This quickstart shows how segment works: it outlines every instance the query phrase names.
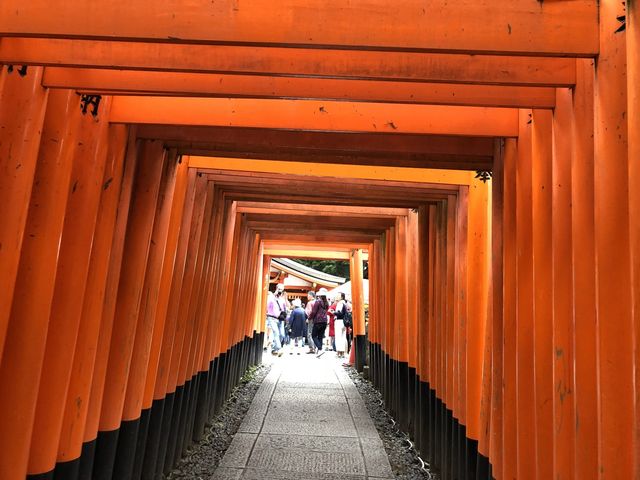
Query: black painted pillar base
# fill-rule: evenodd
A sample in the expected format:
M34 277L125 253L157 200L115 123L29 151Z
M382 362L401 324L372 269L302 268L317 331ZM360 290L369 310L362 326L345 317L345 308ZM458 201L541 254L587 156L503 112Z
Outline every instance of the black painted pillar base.
M119 429L111 431L103 431L99 432L97 438L93 469L93 474L92 478L95 480L112 480L118 443Z
M367 340L365 335L358 335L354 337L353 343L355 348L355 367L358 372L362 372L364 367L366 363L366 358Z
M133 471L138 434L140 426L140 419L136 419L129 421L125 421L121 423L113 470L113 478L125 480L131 479Z
M140 478L147 480L151 480L155 477L155 472L160 446L162 430L162 422L165 403L168 396L164 399L154 400L150 409L147 438L143 459ZM170 394L171 398L174 395Z

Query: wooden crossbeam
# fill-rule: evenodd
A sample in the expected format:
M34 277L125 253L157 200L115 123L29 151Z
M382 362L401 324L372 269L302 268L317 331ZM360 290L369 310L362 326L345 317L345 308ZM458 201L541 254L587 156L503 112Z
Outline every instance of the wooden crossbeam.
M379 104L351 102L327 102L307 100L223 99L217 98L195 98L118 96L113 99L111 119L114 123L175 125L228 126L302 130L411 133L451 135L467 135L497 137L515 137L518 133L518 109L427 105Z
M412 50L481 53L486 52L530 53L544 55L595 55L598 50L598 30L597 1L581 0L542 3L537 0L514 0L507 2L424 0L405 0L392 6L385 0L346 2L339 0L255 0L248 2L233 0L191 0L96 2L92 0L4 0L0 5L0 36L43 36L89 39L146 40L178 43L261 44L287 46L339 46L351 48Z
M349 250L329 250L325 251L313 249L303 249L290 247L286 248L280 248L266 247L263 254L275 257L314 259L348 260L350 258L350 254Z
M221 149L231 149L231 145L237 145L248 151L285 151L290 152L299 151L305 154L312 152L341 155L358 152L384 155L389 154L395 156L402 153L415 154L471 155L481 157L494 156L494 143L492 139L481 137L455 137L440 135L415 135L411 134L397 135L390 133L364 133L274 130L253 128L211 127L151 125L140 125L137 129L137 137L147 139L159 139L181 145L207 143Z
M346 50L324 50L301 48L286 48L209 45L179 45L160 43L116 42L32 38L4 38L0 43L0 61L7 63L78 67L174 72L193 72L224 73L273 76L318 77L396 81L549 86L570 86L574 84L576 76L575 59L513 56L451 54L415 52L389 52Z
M212 145L198 145L196 146L176 146L179 152L193 156L208 156L225 157L231 160L249 159L270 161L301 162L319 164L326 164L328 168L357 165L373 167L388 167L445 169L468 170L491 170L494 158L490 156L481 157L472 155L430 154L367 155L363 154L348 154L342 155L311 152L257 152L250 150L239 150L228 151Z
M398 135L382 133L307 132L248 128L151 126L143 125L138 127L137 132L139 138L163 140L167 146L188 155L274 160L294 162L401 167L410 168L440 168L482 170L492 168L495 142L490 138L476 137L460 137L429 135Z
M342 228L354 230L357 229L376 229L389 227L395 225L395 217L362 217L354 216L348 217L327 215L323 215L321 210L317 209L315 211L306 215L292 215L284 212L280 213L276 212L268 214L266 213L247 213L245 216L246 221L258 223L264 222L279 223L283 225L296 226L304 227L306 229L312 229L319 225L322 228Z
M431 104L549 109L555 107L555 88L537 87L382 81L323 78L313 78L165 72L53 67L47 67L43 76L43 86L50 88L76 89L83 93L119 95L123 94L173 96L198 96L248 98L320 99L388 103Z
M255 202L243 201L237 203L237 213L261 213L267 215L276 215L280 214L295 215L305 215L314 214L320 211L324 214L330 214L334 216L347 217L357 216L359 218L373 217L374 218L398 216L404 216L408 215L409 210L405 209L383 208L370 208L339 206L322 204L308 205L292 204L268 202Z

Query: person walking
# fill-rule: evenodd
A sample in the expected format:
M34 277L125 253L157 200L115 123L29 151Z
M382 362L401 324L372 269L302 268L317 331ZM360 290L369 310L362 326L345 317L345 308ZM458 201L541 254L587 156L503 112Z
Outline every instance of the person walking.
M311 312L316 299L316 295L314 291L309 291L307 297L308 300L305 308L305 312L307 317L307 334L306 339L309 350L307 353L312 354L316 353L315 345L312 336L313 325L313 321L311 318Z
M313 324L312 335L318 358L324 354L323 343L326 327L327 329L327 313L329 309L329 304L327 298L328 292L326 288L321 288L318 292L310 314Z
M328 312L328 338L329 336L328 343L328 349L334 351L336 350L335 345L335 318L336 320L335 314L337 305L337 301L330 301L330 306Z
M301 300L297 298L293 300L293 309L289 317L290 341L291 348L289 353L293 354L295 348L297 355L300 355L300 351L303 347L304 331L307 319L307 315L301 306Z
M284 332L280 329L281 319L283 324L286 317L286 309L283 297L284 293L284 285L278 283L275 294L269 291L267 302L267 323L272 334L272 354L275 355L281 356L282 340Z
M338 358L344 358L347 347L346 328L344 321L347 311L347 305L344 293L340 293L338 301L335 308L335 320L334 324L335 340L335 348Z
M353 333L352 309L352 305L350 301L346 299L345 304L346 308L345 315L343 319L346 330L347 349L347 353L349 353L352 347Z

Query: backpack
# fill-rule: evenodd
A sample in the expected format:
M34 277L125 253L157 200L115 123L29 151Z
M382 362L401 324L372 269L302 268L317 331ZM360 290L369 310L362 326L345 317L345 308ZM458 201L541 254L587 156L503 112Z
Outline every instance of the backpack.
M351 327L353 326L352 319L352 312L348 311L346 305L345 303L344 310L345 308L343 320L345 327Z

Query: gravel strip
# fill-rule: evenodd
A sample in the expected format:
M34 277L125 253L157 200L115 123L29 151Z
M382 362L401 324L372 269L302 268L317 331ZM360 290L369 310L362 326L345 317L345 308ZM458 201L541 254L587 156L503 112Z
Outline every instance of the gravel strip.
M232 392L230 397L224 404L221 412L210 420L211 426L206 429L203 439L190 447L187 454L165 478L169 480L179 479L202 480L209 479L214 473L220 461L228 448L244 417L260 385L271 368L270 364L250 368L241 380L239 384Z
M428 479L437 480L438 478L434 473L426 472L421 469L422 464L419 459L416 451L407 443L408 435L397 428L394 421L384 408L381 395L369 381L364 379L353 367L345 367L345 369L356 386L378 431L388 455L391 467L397 479L406 480Z

